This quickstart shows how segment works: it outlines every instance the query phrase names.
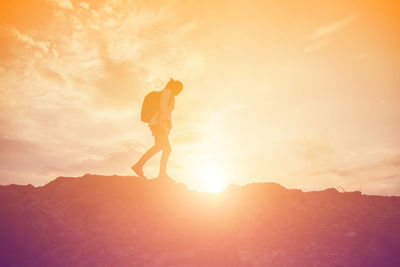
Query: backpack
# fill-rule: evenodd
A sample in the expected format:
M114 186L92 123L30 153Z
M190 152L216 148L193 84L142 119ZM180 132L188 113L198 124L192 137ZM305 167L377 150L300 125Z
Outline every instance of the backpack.
M161 91L152 91L146 95L143 101L141 112L141 120L146 123L149 123L152 118L160 109Z

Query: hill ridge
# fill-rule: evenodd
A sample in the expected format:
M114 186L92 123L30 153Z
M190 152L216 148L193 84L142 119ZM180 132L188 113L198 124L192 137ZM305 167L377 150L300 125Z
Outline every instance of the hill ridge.
M80 177L60 177L40 187L14 185L0 186L0 266L7 266L312 266L400 266L400 260L400 197L374 196L365 195L360 192L341 192L332 188L320 191L304 192L297 189L288 189L276 183L253 183L241 186L232 184L219 194L188 190L186 185L167 180L137 178L132 176L111 176L86 174Z

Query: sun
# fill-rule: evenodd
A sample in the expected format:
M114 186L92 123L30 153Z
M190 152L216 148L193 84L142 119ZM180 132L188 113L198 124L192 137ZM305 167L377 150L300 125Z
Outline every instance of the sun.
M200 167L198 171L199 187L199 191L209 192L213 193L217 193L223 191L226 187L225 181L226 175L221 166L214 162L207 161L205 164Z

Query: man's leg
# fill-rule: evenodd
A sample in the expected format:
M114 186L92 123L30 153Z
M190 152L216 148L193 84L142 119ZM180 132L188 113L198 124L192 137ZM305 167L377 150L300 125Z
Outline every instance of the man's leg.
M156 141L156 144L152 147L146 151L136 164L132 166L132 170L140 177L142 177L144 176L143 169L143 165L153 156L160 151L161 151L161 147L158 146Z
M160 164L160 168L159 177L168 177L167 172L167 167L169 156L171 152L171 147L169 142L168 133L164 132L163 132L159 139L160 143L160 147L162 147L162 154Z

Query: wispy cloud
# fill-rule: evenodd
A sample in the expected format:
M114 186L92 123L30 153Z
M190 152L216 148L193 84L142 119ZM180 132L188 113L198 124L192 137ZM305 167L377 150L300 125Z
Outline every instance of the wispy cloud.
M16 37L17 39L27 45L35 48L39 48L41 50L46 53L48 52L50 47L50 43L47 41L42 41L36 40L32 37L27 34L22 33L14 27L10 26L11 27L6 27L6 30Z
M89 3L82 1L84 2L80 2L79 5L81 7L87 9L89 8Z
M47 0L47 2L52 3L53 3L59 7L63 9L72 10L74 9L71 1L69 0Z
M310 37L312 39L317 39L325 37L328 35L338 31L346 25L348 24L355 19L356 15L355 13L341 19L335 21L329 24L324 25L320 26L314 30Z
M305 53L309 53L322 48L326 46L332 42L332 40L331 35L336 32L337 32L347 25L355 19L357 15L358 14L354 13L353 14L335 21L334 22L317 27L310 35L309 38L311 40L311 44L306 47L304 51Z
M338 167L314 169L308 172L307 174L312 177L325 178L329 176L334 176L341 185L346 189L350 188L353 190L359 188L364 188L364 193L372 194L399 195L398 189L400 186L400 154L393 154L380 160L374 161L376 162L356 164L344 167Z

